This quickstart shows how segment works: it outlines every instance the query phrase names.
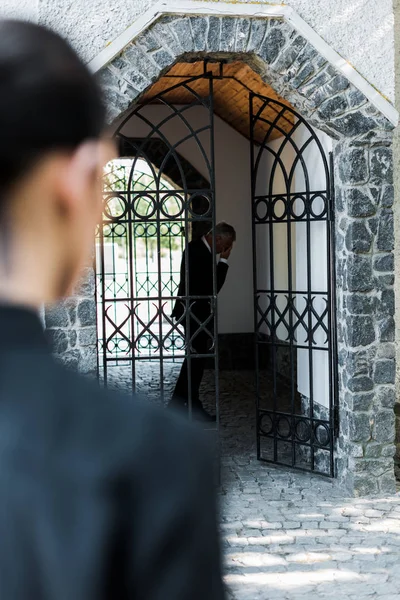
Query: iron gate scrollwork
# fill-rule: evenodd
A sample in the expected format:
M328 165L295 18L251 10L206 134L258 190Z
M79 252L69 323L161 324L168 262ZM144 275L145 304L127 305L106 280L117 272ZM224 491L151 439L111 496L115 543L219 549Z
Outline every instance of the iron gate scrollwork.
M177 322L171 316L178 291L182 256L186 250L185 269L188 273L187 249L190 239L212 229L215 222L215 200L213 135L213 78L205 73L198 77L193 77L163 90L135 107L119 126L116 135L120 148L120 158L109 164L105 177L103 217L98 230L96 250L99 376L106 384L143 393L149 398L167 404L178 375L178 370L184 358L190 363L197 358L184 327L191 316L191 308L196 299L187 292L180 299L185 313ZM211 318L214 322L211 349L207 358L215 363L214 397L216 410L218 414L218 380L217 299L215 265L213 294L207 298L211 306ZM177 106L172 97L178 89L184 93L185 104ZM191 155L198 168L194 169L185 155ZM203 93L196 92L200 79ZM206 325L200 322L199 330Z
M315 472L332 477L334 473L335 404L336 398L333 238L333 185L329 157L317 132L289 106L276 100L250 93L252 196L255 336L256 340L257 418L257 454L259 459L277 464ZM261 124L265 134L263 139L255 139L257 128Z

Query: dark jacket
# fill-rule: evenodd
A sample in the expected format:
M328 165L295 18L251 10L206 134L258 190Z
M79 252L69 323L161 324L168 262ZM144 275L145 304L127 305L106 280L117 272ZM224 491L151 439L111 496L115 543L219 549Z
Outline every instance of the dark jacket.
M211 313L210 302L214 292L213 281L213 255L206 246L201 238L188 243L188 258L186 261L186 251L184 251L181 263L180 282L178 290L178 298L175 304L172 315L176 319L181 318L185 311L185 297L189 299L191 310L199 319L204 320ZM216 266L216 293L218 293L224 284L229 267L227 263L223 262L219 262ZM186 269L188 269L188 296L186 296ZM210 297L196 300L191 298L196 296L206 296Z
M119 397L55 363L48 349L40 322L34 313L13 308L1 308L0 316L0 598L6 600L121 600L219 600L223 598L211 457L197 430L192 430L175 416L154 410L129 398Z

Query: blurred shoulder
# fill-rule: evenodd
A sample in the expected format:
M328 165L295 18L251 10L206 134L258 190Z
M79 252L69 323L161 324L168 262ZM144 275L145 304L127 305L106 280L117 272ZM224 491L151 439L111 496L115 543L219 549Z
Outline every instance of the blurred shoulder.
M78 429L82 438L92 441L94 447L101 445L102 453L107 447L110 452L121 456L125 454L130 459L138 455L143 463L156 461L160 467L168 462L182 467L197 464L208 464L212 458L206 444L203 432L197 427L188 423L187 420L171 411L150 405L146 398L122 393L101 386L97 381L88 379L78 374L63 370L64 385L63 390L71 417L68 421L74 424L74 429Z

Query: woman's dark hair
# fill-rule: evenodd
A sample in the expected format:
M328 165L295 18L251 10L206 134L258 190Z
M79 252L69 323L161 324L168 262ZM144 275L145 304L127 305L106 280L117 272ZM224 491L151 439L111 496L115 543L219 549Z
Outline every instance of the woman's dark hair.
M99 88L94 78L66 41L53 32L43 27L22 21L0 20L0 194L12 184L41 157L52 150L75 149L83 140L100 137L105 123L105 113Z

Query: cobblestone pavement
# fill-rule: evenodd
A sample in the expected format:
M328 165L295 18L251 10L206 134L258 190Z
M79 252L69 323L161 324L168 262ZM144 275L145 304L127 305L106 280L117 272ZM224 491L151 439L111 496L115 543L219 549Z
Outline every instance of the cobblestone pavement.
M335 482L311 475L280 470L257 461L255 457L254 396L251 373L240 372L221 374L221 438L222 452L221 521L225 559L225 574L229 600L316 600L329 599L352 600L400 600L400 495L375 500L346 499ZM213 378L209 373L203 387L204 398ZM143 367L141 381L149 383L149 375ZM173 385L176 367L168 376L169 386Z

